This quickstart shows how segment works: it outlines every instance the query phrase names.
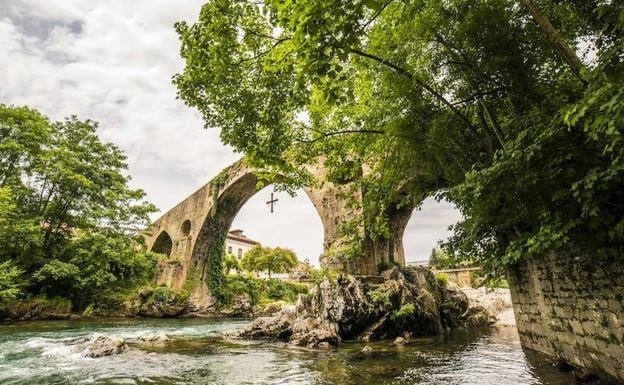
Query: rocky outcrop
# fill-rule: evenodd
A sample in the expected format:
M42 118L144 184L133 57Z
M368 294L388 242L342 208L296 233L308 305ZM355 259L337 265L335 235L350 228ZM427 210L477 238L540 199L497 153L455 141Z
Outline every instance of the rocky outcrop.
M155 288L145 288L139 292L134 307L135 313L140 316L153 317L172 317L180 315L185 312L189 303L188 296L185 292L177 290L173 290L167 287L160 286Z
M341 340L356 339L367 341L378 339L393 338L407 334L414 336L436 335L455 329L488 327L493 323L493 319L483 306L471 304L465 294L456 286L445 286L436 280L430 270L423 268L395 268L384 272L384 283L375 285L353 276L343 275L334 280L326 278L321 282L312 286L308 294L300 296L294 311L284 310L274 316L258 318L246 329L239 334L243 337L255 338L283 339L297 345L315 347L322 343L337 345Z
M94 335L82 345L82 356L92 358L108 356L121 353L127 349L128 347L124 339L112 336L102 335Z
M481 287L476 289L463 289L470 301L481 304L497 319L496 326L504 327L506 326L515 327L516 325L513 309L513 305L511 299L510 290L502 288L489 289L484 287Z

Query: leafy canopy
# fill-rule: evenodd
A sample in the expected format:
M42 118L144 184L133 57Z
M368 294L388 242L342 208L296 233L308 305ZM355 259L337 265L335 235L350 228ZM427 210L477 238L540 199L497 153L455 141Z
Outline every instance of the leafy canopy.
M258 2L218 0L204 4L196 24L176 23L185 69L173 78L181 99L201 112L207 126L220 128L222 141L245 153L252 163L291 176L290 183L310 182L303 165L322 161L329 170L328 180L362 186L364 217L353 219L357 225L365 224L368 237L389 235L388 216L401 207L412 208L430 195L452 200L465 215L447 246L452 256L477 262L496 274L525 257L551 251L621 256L624 227L622 144L624 103L622 65L624 10L623 2L594 0L588 2L511 0L468 1L320 0ZM543 27L549 23L556 32Z
M125 157L117 147L100 141L97 135L97 124L91 120L81 121L74 116L59 122L53 122L38 112L29 108L0 105L0 244L0 263L8 269L4 277L8 277L30 294L60 295L75 300L78 306L107 290L117 290L150 279L158 257L141 249L142 238L137 234L149 224L148 214L155 210L154 206L142 200L145 193L128 187L129 177L125 175L126 168ZM31 277L27 283L19 281L21 275Z
M243 255L241 262L242 267L246 270L251 272L258 271L267 271L270 279L271 273L283 273L292 270L297 264L297 259L295 253L290 249L278 247L272 248L259 245L255 245Z

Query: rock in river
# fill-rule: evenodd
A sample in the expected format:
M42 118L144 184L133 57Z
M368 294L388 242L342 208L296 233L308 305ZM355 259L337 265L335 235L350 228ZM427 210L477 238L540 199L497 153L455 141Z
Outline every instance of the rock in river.
M453 285L445 286L437 281L429 269L409 267L396 267L383 273L384 280L382 284L371 284L360 278L348 275L342 275L335 280L325 279L318 284L313 285L307 295L300 295L294 311L285 309L271 317L262 317L257 319L246 329L239 334L243 337L277 339L287 340L294 344L309 347L318 347L322 342L334 345L345 339L357 339L365 341L398 337L407 332L416 337L435 335L455 329L490 327L494 318L480 305L471 303L461 289Z
M162 333L149 334L145 334L138 337L137 339L139 342L156 343L162 343L170 341L170 339L166 334L161 332Z
M124 339L112 336L102 335L94 335L83 344L82 356L87 357L94 358L118 354L124 351L128 348Z

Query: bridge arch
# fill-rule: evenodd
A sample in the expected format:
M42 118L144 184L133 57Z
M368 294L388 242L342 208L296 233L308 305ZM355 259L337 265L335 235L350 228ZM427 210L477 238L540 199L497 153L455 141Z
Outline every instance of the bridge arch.
M171 255L173 244L172 240L170 236L166 230L162 230L154 242L151 248L152 252L163 254L169 256Z
M246 164L244 160L240 160L223 170L219 175L155 221L152 226L152 234L147 236L147 246L153 248L157 237L163 230L170 236L172 243L170 257L160 263L157 283L179 289L188 287L188 282L199 282L200 298L210 298L210 272L208 266L219 265L215 259L223 255L224 242L231 224L239 211L249 199L261 189L258 178L251 167ZM351 192L346 186L340 186L324 181L322 168L310 167L311 172L319 179L320 183L302 188L313 204L321 220L324 231L323 247L325 260L321 259L321 265L329 268L328 250L336 250L344 241L340 225L353 217L355 210L344 194Z
M223 187L219 193L209 213L201 225L192 253L191 269L207 283L209 288L214 285L218 285L221 278L221 260L225 250L225 241L229 230L236 216L250 198L266 187L258 183L259 180L254 173L250 172L242 175ZM303 190L314 205L324 227L326 228L322 213L319 209L322 204L308 188L303 188Z
M180 236L185 237L189 235L191 230L191 221L188 219L184 221L180 227Z

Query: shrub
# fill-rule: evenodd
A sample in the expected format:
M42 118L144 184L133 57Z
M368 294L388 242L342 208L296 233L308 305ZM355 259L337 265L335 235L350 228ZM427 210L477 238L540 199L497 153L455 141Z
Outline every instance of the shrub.
M401 323L409 321L413 315L415 311L415 306L411 303L407 303L409 304L404 304L400 309L392 313L390 317L392 321Z
M442 287L446 287L449 283L449 279L447 275L443 273L439 273L434 275L436 280Z
M338 273L335 272L327 269L320 269L311 268L309 271L309 278L315 282L317 284L321 282L326 278L330 281L334 281L338 278Z
M374 289L367 293L370 299L370 307L374 309L375 308L387 308L391 306L391 304L388 293L384 291L378 289Z

